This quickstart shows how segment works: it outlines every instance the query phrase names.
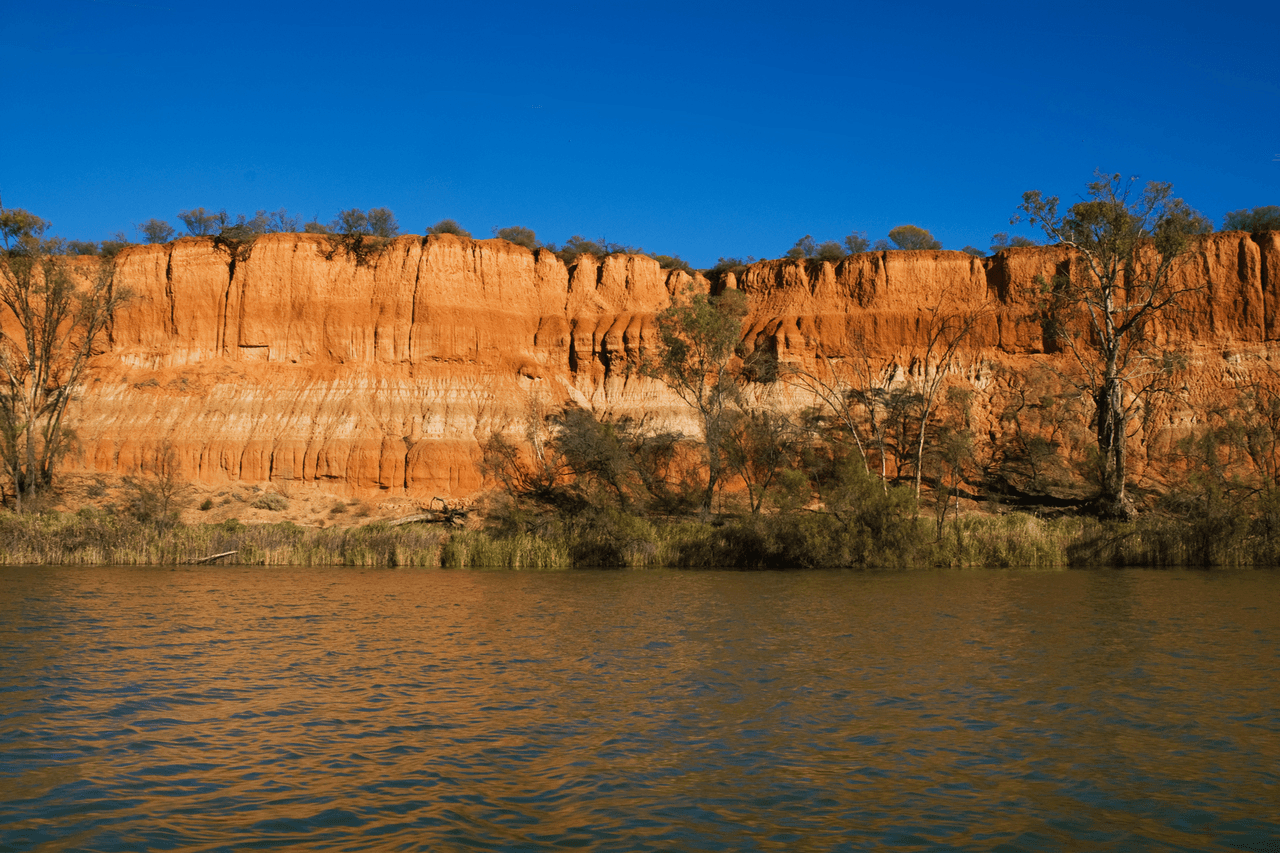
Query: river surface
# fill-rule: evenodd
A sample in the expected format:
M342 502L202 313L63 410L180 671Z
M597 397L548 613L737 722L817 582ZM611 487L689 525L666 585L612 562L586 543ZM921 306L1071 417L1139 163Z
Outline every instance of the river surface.
M507 573L198 567L0 569L0 850L143 851L147 850L712 851L959 850L966 851L1280 850L1280 575L1274 572L1016 571L877 573Z

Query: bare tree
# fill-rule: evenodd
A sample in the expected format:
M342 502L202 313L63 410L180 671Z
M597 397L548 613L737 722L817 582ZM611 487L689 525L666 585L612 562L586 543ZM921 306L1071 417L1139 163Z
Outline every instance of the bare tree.
M947 289L932 306L920 309L923 313L924 351L917 361L918 377L914 380L919 396L920 417L915 456L915 495L919 499L921 487L924 454L929 423L938 401L938 394L955 364L961 347L987 312L987 306L969 307L960 305Z
M762 408L744 408L733 413L727 420L724 444L726 466L741 478L747 489L751 513L758 514L763 506L765 495L794 456L794 426L785 415Z
M186 505L191 486L182 476L181 464L176 449L167 438L156 450L152 469L145 473L139 468L132 475L124 478L129 510L137 520L154 523L161 526L172 526L178 521L181 511Z
M867 472L871 471L870 448L874 446L878 450L881 486L887 490L887 459L885 414L890 390L895 380L896 367L892 362L884 363L873 360L866 339L859 335L852 337L850 355L833 357L820 345L817 354L822 366L818 370L792 369L782 372L786 381L818 399L827 411L827 417L852 440Z

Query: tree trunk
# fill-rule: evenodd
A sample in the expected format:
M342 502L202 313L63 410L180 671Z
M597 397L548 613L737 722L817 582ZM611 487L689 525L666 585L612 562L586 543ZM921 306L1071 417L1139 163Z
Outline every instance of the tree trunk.
M1101 466L1101 494L1098 502L1099 514L1105 517L1128 519L1134 515L1134 510L1126 492L1126 420L1123 405L1121 381L1115 376L1107 376L1095 397L1096 413L1095 426Z

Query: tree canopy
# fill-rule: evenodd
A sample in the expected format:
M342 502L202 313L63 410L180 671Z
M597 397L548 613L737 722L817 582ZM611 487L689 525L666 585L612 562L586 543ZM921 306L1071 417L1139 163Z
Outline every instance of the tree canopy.
M541 245L532 229L521 226L511 226L494 230L495 236L524 247L532 251L538 249Z
M173 239L176 233L174 228L167 222L156 218L152 218L136 226L138 232L142 234L148 244L157 244L166 243Z
M1224 215L1223 231L1247 231L1253 233L1274 230L1280 230L1280 206L1271 205L1231 211Z
M0 385L0 463L18 504L51 486L57 464L69 445L72 434L64 422L64 414L111 315L126 295L113 287L113 265L104 257L92 272L74 271L66 259L50 252L51 244L41 238L49 223L25 210L0 210L0 232L6 247L0 262Z
M446 218L441 220L427 230L427 233L431 235L450 234L469 239L472 236L470 232L461 227L456 221L450 218Z
M703 429L703 442L707 466L707 483L702 502L702 513L709 514L724 471L722 454L731 406L738 393L730 362L741 340L742 325L747 309L746 295L735 289L728 289L715 297L689 289L655 318L661 343L659 354L644 367L645 373L662 381L696 413Z
M934 238L930 232L916 225L904 224L890 230L888 236L890 241L900 249L907 250L934 250L943 248L942 243Z

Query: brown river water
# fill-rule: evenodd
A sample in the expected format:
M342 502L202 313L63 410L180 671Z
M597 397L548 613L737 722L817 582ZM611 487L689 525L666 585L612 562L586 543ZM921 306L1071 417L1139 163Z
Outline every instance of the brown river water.
M0 850L155 851L309 850L628 851L1280 851L1280 573L1251 572L1001 571L888 573L574 572L548 574L336 569L0 568Z

